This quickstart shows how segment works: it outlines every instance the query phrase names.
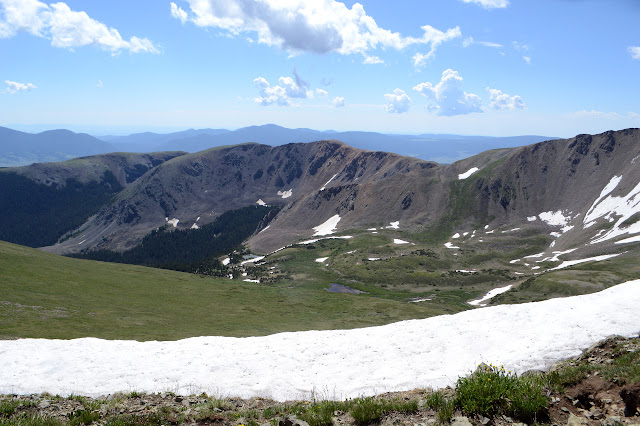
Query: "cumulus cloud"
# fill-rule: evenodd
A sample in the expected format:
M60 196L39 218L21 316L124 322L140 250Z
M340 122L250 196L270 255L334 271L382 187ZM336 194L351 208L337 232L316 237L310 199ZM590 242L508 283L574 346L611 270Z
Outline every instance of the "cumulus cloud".
M495 89L487 88L487 90L490 94L490 107L494 109L501 110L512 110L525 109L525 105L523 99L517 95L511 96L499 90Z
M508 6L509 4L509 0L461 0L465 3L475 3L483 7L488 9L495 8L504 8Z
M635 59L640 60L640 46L630 46L628 49L628 50L634 60Z
M339 107L344 107L345 105L345 101L344 97L335 97L332 102L334 107L338 108Z
M21 91L29 91L34 89L37 88L36 86L31 83L21 83L13 81L8 80L5 80L6 87L7 85L6 91L11 94L15 94Z
M364 8L360 3L356 3L350 8L340 1L332 0L197 0L185 0L189 5L190 9L189 13L172 4L172 15L181 21L188 20L201 27L219 28L236 37L242 33L255 34L259 43L279 47L293 53L309 52L318 53L336 52L343 55L360 54L364 56L365 63L376 63L376 57L366 53L379 48L403 49L409 46L428 46L429 50L416 56L414 63L422 63L432 56L438 45L450 39L462 36L458 27L443 32L428 25L422 27L423 34L419 37L405 37L398 33L379 27L374 19L365 12Z
M171 13L172 17L173 17L179 20L184 24L187 21L188 17L187 13L183 9L176 5L176 3L172 2L170 4Z
M447 116L452 116L484 111L480 97L474 94L464 92L462 88L462 80L457 71L448 69L443 72L440 82L435 85L429 82L421 83L412 88L427 98L430 102L425 107L438 115Z
M325 89L317 89L311 90L308 83L302 79L294 68L293 73L293 77L279 77L277 85L272 86L265 78L259 77L253 80L253 82L259 92L259 96L254 99L255 102L265 106L276 104L282 106L286 106L291 105L291 99L313 99L317 96L321 98L327 98L329 94Z
M78 12L71 10L67 4L63 2L53 3L48 5L37 0L0 0L0 38L10 38L21 32L26 32L36 36L49 39L54 47L70 48L94 45L115 54L121 50L127 50L133 53L143 52L158 53L158 50L151 41L145 38L132 37L128 40L123 39L117 30L91 18L84 12Z
M396 88L392 94L385 94L384 96L387 102L385 107L386 112L391 113L403 113L408 111L411 103L411 99L402 89Z

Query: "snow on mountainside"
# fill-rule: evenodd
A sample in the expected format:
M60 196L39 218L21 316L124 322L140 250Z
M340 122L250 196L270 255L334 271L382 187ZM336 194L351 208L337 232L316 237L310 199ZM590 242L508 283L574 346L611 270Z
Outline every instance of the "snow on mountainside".
M53 394L94 396L133 391L154 392L170 391L180 394L207 394L246 397L270 397L278 400L309 399L316 396L332 399L342 399L393 391L430 387L436 388L454 384L458 377L466 375L482 362L491 362L520 374L531 369L545 369L559 361L576 355L594 343L612 334L633 337L640 331L637 308L640 304L640 279L615 286L599 293L527 304L493 307L419 320L404 321L384 326L350 330L297 332L250 338L200 337L168 342L111 341L88 338L69 340L27 339L0 341L0 365L12 367L0 369L0 394L28 394L46 392Z

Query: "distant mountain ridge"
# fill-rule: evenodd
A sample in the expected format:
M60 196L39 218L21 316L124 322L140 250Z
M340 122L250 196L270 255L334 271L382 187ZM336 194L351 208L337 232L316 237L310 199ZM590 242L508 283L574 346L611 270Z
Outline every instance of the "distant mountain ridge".
M274 146L278 146L290 143L304 143L327 139L338 140L355 148L376 151L384 151L441 163L450 163L492 149L515 147L552 139L552 137L531 135L508 137L470 136L438 134L404 135L357 131L321 131L305 128L290 129L272 124L245 127L233 131L221 129L191 129L186 131L166 134L144 133L125 136L106 136L100 138L115 145L119 150L128 152L169 151L185 151L193 153L214 147L233 145L249 142L254 142Z
M0 167L20 166L38 162L57 162L77 157L107 153L116 151L115 147L111 144L86 134L72 132L68 130L52 130L34 134L21 132L0 126Z

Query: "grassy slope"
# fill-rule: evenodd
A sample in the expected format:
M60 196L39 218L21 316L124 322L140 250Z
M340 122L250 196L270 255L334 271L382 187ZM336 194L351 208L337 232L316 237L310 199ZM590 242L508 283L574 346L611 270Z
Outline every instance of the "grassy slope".
M2 287L0 298L0 337L72 338L89 336L114 339L169 340L204 335L246 336L271 334L276 332L315 329L351 328L384 324L400 320L441 314L443 310L387 299L367 296L329 293L310 286L299 286L288 284L261 285L221 279L207 278L177 272L126 265L112 264L60 257L21 246L0 242L0 280Z

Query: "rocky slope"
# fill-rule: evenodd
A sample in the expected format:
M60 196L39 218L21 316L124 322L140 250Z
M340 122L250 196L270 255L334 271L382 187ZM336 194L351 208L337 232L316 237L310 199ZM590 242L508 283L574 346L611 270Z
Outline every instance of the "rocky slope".
M335 141L328 141L272 147L255 144L218 148L178 157L164 163L134 182L120 194L116 201L83 226L87 231L83 248L106 248L120 250L136 245L146 233L167 223L180 228L209 222L224 211L256 203L281 204L284 208L267 229L250 239L249 245L253 251L264 254L315 234L314 229L333 217L338 231L388 225L398 222L401 229L417 232L427 230L444 239L459 229L478 230L487 225L531 228L538 232L553 233L555 250L564 250L587 243L612 242L640 232L636 214L640 209L635 198L639 191L640 171L636 163L640 157L640 129L629 129L597 135L579 135L572 139L547 141L524 147L490 151L450 165L443 165L388 153L359 150ZM60 253L78 251L78 241L72 240L48 249Z

